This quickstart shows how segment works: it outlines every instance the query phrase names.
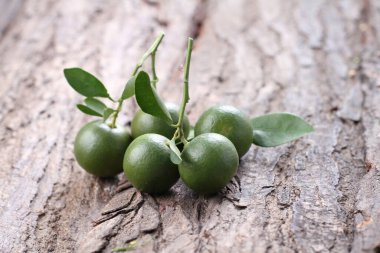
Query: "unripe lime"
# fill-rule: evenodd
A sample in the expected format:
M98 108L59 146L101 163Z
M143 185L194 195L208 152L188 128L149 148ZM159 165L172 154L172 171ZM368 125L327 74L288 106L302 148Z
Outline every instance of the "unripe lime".
M119 126L115 128L111 128L106 124L101 121L93 121L82 127L76 137L74 147L74 153L77 161L81 167L91 174L101 177L109 177L114 176L123 171L123 157L128 145L132 141L127 129Z
M143 112L141 109L139 109L133 119L131 125L133 139L144 134L150 133L154 133L162 135L170 139L172 138L174 134L176 129L169 124L165 121L159 118ZM177 105L170 103L165 103L166 106L173 120L174 125L178 122L179 114L179 108ZM183 121L183 128L185 136L187 136L189 132L190 128L190 124L188 119L185 114Z
M205 133L217 133L222 135L228 138L234 145L240 157L242 157L249 149L252 143L253 139L253 130L248 118L246 115L236 108L231 106L224 105L222 106L215 106L210 108L201 115L195 126L195 136Z
M182 179L186 185L198 193L207 194L216 193L224 187L236 173L239 162L238 154L232 142L222 135L213 133L206 133L196 137L187 144L185 146L181 156L183 161L179 164L179 172Z
M169 190L177 181L179 177L179 174L177 165L173 164L170 159L170 150L166 143L169 141L166 137L156 134L146 134L138 137L132 142L125 153L123 165L125 174L127 178L135 188L143 192L154 194L160 194Z

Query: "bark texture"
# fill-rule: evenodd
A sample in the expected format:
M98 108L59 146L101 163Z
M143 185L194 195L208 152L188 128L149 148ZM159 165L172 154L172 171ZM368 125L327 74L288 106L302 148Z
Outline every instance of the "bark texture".
M268 0L110 1L48 0L0 0L0 147L0 252L108 252L136 239L135 252L380 252L380 245L380 2L376 0L297 1ZM193 124L204 109L215 104L233 104L253 116L276 111L289 111L303 116L315 126L316 133L284 146L268 149L254 147L242 158L238 174L218 196L207 198L197 196L180 182L166 196L154 197L136 192L122 177L103 181L85 173L76 163L72 152L74 135L89 118L76 111L74 104L82 100L65 82L62 71L64 67L80 66L96 74L106 83L113 95L119 94L139 57L160 31L167 32L157 56L160 94L168 101L180 103L182 70L187 35L196 39L191 68L189 116ZM124 107L121 123L129 122L137 107L133 101L128 101Z

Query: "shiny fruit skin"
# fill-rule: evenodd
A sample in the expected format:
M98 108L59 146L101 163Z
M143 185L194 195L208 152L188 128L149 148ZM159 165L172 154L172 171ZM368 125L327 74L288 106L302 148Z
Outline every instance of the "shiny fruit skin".
M150 133L154 133L162 135L170 139L172 138L176 129L162 119L153 116L143 112L140 108L135 115L133 119L131 125L133 139L144 134ZM179 114L179 108L177 105L170 103L165 103L166 106L173 120L173 124L176 124L178 122ZM186 115L183 120L183 127L185 136L189 135L190 128L190 124Z
M195 137L195 138L185 145L182 155L182 163L179 164L179 168L180 176L187 186L197 192L203 194L212 194L217 192L223 188L231 179L236 173L238 168L239 160L238 154L232 142L222 135L214 133L207 133Z
M119 126L115 128L111 128L102 121L98 120L96 121L92 121L81 128L76 137L74 145L74 154L77 161L81 167L91 174L101 177L112 177L123 171L123 157L126 150L131 141L131 137L127 129Z
M240 158L241 157L246 154L252 144L253 138L253 130L248 118L246 115L236 108L231 106L225 105L220 106L215 106L210 108L201 115L195 126L195 136L205 133L217 133L222 135L226 137L234 144Z
M123 165L125 174L127 178L135 188L143 192L154 194L161 194L166 192L179 180L179 174L177 165L173 164L170 159L170 150L166 143L169 140L164 136L156 134L146 134L138 137L132 142L125 153Z

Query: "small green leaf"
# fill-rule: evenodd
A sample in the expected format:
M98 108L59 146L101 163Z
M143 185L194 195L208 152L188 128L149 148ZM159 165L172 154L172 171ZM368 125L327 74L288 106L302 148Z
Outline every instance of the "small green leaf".
M107 108L105 104L99 100L95 98L86 98L84 101L87 107L100 114L101 115L103 115L105 109Z
M157 95L156 90L152 87L149 76L145 71L141 71L136 75L135 86L135 94L137 102L140 107L142 111L153 116L155 116L164 120L170 124L172 123L172 119L167 109L164 104Z
M111 115L111 114L115 112L115 110L111 108L106 108L103 113L103 118L105 122Z
M104 85L96 77L80 68L70 68L68 69L64 69L64 74L66 79L73 89L82 95L88 97L110 97Z
M274 147L289 142L307 134L314 131L313 127L308 123L298 116L288 113L273 113L260 116L252 119L251 124L253 128L253 144L264 147Z
M172 140L168 142L169 147L171 151L170 154L170 158L173 163L178 165L179 164L182 162L181 156L181 152L180 151L176 145L175 141Z
M77 104L77 108L84 113L88 115L97 116L102 117L102 114L99 113L90 108L85 105L81 104Z
M123 91L121 99L125 100L131 97L135 94L135 84L136 76L132 76L128 81L126 85L125 86L124 91Z

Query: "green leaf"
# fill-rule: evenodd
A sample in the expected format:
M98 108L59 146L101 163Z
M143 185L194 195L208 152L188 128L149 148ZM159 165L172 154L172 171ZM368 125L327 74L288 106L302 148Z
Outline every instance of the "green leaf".
M105 104L99 100L95 98L86 98L84 101L87 107L100 114L101 115L103 115L105 109L107 108Z
M80 68L70 68L68 69L64 69L64 74L66 79L73 89L82 95L88 97L110 97L104 85L96 77Z
M105 122L111 115L111 114L115 112L115 110L111 108L106 108L103 113L103 118Z
M102 117L102 114L99 113L90 108L85 105L81 104L77 104L77 108L84 113L88 115L97 116Z
M128 81L126 85L125 86L124 91L123 91L121 99L125 100L131 97L135 94L135 84L136 76L132 76Z
M164 104L157 95L156 90L152 87L149 76L146 72L141 71L136 75L135 86L135 94L137 102L140 107L145 113L155 116L164 120L170 124L172 123L172 119L167 109Z
M253 128L253 144L264 147L272 147L287 143L298 138L307 134L314 131L313 127L308 123L298 116L288 113L273 113L260 116L252 119L251 124Z
M169 147L171 151L170 154L170 158L173 163L178 165L179 164L182 162L181 156L181 152L180 151L176 145L175 141L172 140L168 142Z

